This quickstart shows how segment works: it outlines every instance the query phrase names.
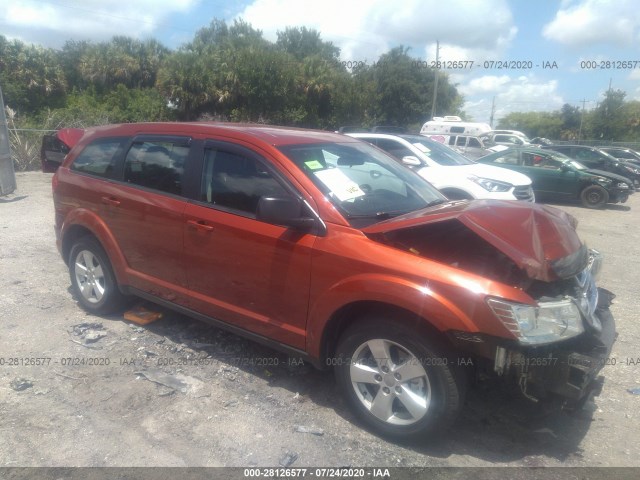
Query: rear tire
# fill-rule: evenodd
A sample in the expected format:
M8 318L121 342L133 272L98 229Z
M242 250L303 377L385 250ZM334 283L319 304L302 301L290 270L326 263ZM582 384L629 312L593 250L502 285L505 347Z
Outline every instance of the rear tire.
M582 190L580 197L584 207L595 209L602 209L606 204L609 200L609 195L606 189L599 185L591 185Z
M90 313L99 314L113 313L125 304L127 297L120 292L108 257L98 240L91 236L85 236L78 240L71 249L69 259L69 270L74 294L82 307Z
M435 346L418 332L391 320L387 320L375 315L368 315L343 333L337 346L335 373L338 384L355 414L371 429L380 435L397 440L428 440L431 435L451 424L462 406L465 388L465 380L454 364L453 357Z

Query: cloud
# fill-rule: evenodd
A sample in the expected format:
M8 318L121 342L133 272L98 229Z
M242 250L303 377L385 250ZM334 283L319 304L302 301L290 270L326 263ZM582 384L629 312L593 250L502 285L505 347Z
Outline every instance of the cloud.
M558 91L558 82L554 80L542 80L532 74L513 77L506 75L497 76L493 75L488 75L472 79L457 88L465 97L466 101L463 110L476 121L489 122L494 96L495 101L494 124L502 117L512 112L519 111L550 111L559 109L565 102Z
M152 35L172 13L189 11L199 0L139 0L127 2L117 2L117 9L112 2L101 0L68 0L62 4L30 0L12 0L5 9L0 9L0 22L3 26L3 34L10 38L14 38L30 43L39 43L51 47L61 47L67 39L77 40L90 39L95 41L106 40L115 35L123 35L141 38Z
M554 19L544 26L542 33L545 38L571 47L578 48L591 45L602 44L621 46L632 46L640 28L640 11L636 0L582 0L578 2L563 2Z
M264 32L266 39L275 40L277 31L282 31L288 26L305 26L322 32L322 39L331 41L342 49L342 58L346 60L375 60L381 54L398 45L411 46L416 56L426 55L429 60L435 59L435 41L439 40L442 46L441 57L447 47L461 60L474 55L476 51L492 52L504 49L511 41L517 32L511 10L506 0L492 0L481 2L470 2L463 0L449 0L444 7L440 0L409 0L401 2L390 2L386 0L324 0L320 2L301 2L297 0L256 0L237 15ZM477 19L482 19L480 29Z

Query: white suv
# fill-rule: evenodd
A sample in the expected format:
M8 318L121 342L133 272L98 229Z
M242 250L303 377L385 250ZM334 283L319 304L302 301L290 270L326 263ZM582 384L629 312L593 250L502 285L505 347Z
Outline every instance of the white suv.
M346 135L366 141L382 149L402 163L415 171L432 184L450 199L489 199L535 201L530 178L520 173L498 167L475 163L445 145L420 135L398 135L371 133L349 133Z

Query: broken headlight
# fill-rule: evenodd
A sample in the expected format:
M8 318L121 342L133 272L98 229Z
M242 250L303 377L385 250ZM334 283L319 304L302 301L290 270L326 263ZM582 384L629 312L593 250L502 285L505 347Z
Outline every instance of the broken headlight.
M584 330L581 313L576 304L570 299L547 302L540 302L535 306L510 302L493 298L488 298L487 303L493 312L498 318L518 339L522 344L533 345L549 343L570 338L581 334Z
M474 175L472 175L467 178L480 186L486 190L490 192L508 192L512 187L512 185L507 183L497 181L485 178L478 177Z

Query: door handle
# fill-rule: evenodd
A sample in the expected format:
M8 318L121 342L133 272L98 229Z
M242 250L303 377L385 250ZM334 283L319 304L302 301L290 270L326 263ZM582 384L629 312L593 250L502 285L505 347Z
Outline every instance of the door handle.
M202 231L210 232L214 230L214 227L206 224L202 220L198 221L194 220L188 220L187 223L190 226Z
M101 200L103 204L115 206L119 206L121 202L115 198L113 197L102 197Z

